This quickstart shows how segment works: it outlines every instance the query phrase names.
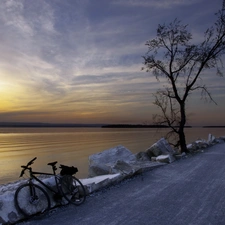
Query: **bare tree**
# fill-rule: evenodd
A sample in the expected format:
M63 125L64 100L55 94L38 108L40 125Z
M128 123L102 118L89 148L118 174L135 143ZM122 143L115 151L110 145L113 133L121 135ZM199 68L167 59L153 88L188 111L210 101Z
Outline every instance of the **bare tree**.
M181 152L188 152L186 145L186 140L184 130L185 125L187 120L186 116L186 102L191 93L200 89L203 96L215 103L205 84L202 84L202 77L205 70L216 69L218 76L223 76L222 70L223 68L222 57L225 52L225 15L224 8L216 13L217 19L214 25L204 32L204 40L199 44L191 44L192 35L188 30L186 25L182 25L180 21L176 19L171 23L158 26L156 38L146 42L148 49L148 51L144 57L144 69L154 75L158 81L163 81L165 84L162 89L158 90L154 95L155 99L154 104L160 109L161 113L153 116L154 120L157 124L168 125L170 129L169 135L174 134L177 136L177 145L180 146Z

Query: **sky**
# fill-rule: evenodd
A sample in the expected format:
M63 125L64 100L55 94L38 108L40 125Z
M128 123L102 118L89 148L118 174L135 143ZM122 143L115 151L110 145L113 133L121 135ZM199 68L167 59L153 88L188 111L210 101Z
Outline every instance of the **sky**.
M184 24L188 24L188 29L193 35L193 42L197 43L202 40L203 34L206 29L214 24L216 18L214 14L222 7L222 0L102 0L0 0L0 94L1 98L0 111L0 122L36 122L59 123L131 123L135 124L152 123L152 115L160 112L153 103L154 99L152 94L164 86L158 82L153 75L142 70L143 64L143 57L147 51L146 41L155 38L158 24L168 23L177 18ZM203 101L199 92L192 95L187 104L188 125L225 125L225 106L224 102L225 92L225 78L216 76L214 71L207 71L201 76L217 104Z

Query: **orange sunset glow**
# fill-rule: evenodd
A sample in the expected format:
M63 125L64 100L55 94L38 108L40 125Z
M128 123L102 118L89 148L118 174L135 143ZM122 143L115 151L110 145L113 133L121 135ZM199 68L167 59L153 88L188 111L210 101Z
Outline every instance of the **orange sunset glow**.
M137 1L124 0L94 1L53 1L2 0L0 7L0 47L1 51L0 62L0 93L1 97L0 112L0 122L36 122L59 123L83 123L87 124L96 123L152 123L152 114L158 113L158 109L153 104L153 98L152 94L165 85L158 82L153 76L141 70L143 63L142 57L147 51L145 44L147 40L155 37L158 24L171 21L178 17L184 24L189 24L189 28L193 35L193 43L200 41L204 31L215 22L215 14L221 6L221 0L210 1L206 0L180 1L168 0L158 1L154 0L150 1L143 0ZM225 106L224 102L225 92L225 81L223 77L216 76L214 71L204 71L203 81L207 86L217 104L205 102L201 98L201 93L197 92L191 96L187 104L188 125L225 125Z

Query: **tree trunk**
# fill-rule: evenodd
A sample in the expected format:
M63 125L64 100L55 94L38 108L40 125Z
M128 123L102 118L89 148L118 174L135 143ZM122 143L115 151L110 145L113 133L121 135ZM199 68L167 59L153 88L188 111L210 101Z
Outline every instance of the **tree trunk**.
M186 116L185 107L185 103L183 100L180 104L180 111L181 119L179 129L179 140L180 144L181 152L183 152L187 153L188 151L186 144L186 139L184 131L184 129L186 122Z
M179 138L180 144L181 152L183 152L187 153L188 151L186 144L186 140L184 130L185 129L180 127L179 132Z

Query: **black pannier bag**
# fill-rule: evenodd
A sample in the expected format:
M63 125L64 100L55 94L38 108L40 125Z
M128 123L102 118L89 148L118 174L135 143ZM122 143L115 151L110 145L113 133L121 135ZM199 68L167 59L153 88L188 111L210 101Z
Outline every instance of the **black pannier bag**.
M59 168L61 168L60 175L63 175L61 176L66 175L72 175L77 173L78 171L78 169L76 167L72 166L73 167L62 165L61 164Z

